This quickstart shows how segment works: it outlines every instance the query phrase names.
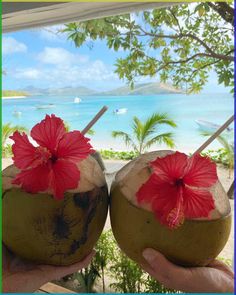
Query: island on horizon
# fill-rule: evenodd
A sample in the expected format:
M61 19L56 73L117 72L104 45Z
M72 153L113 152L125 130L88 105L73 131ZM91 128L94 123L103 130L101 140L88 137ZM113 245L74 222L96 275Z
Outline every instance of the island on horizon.
M35 95L39 96L44 95L50 96L51 95L56 95L60 96L60 95L93 96L120 96L143 95L147 95L170 94L177 94L184 93L183 89L179 89L170 84L164 83L160 83L157 82L153 83L148 83L136 84L134 88L132 89L128 86L119 87L112 90L99 92L84 86L73 87L53 88L46 88L46 89L34 87L35 86L29 86L21 90L2 90L2 98L23 98L29 96Z
M2 99L18 98L26 98L26 97L30 95L28 93L24 91L12 90L2 90Z

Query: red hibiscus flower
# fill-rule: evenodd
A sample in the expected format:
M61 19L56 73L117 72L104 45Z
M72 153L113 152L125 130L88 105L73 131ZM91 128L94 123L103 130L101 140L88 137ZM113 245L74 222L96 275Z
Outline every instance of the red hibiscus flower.
M215 163L211 162L209 158L204 158L198 154L190 158L186 155L176 151L175 153L162 158L158 158L150 164L153 170L151 175L147 182L143 184L137 193L136 196L139 203L145 202L150 203L157 219L163 224L171 228L175 228L182 224L185 218L188 219L204 217L209 217L209 213L215 208L213 196L212 195L207 188L210 188L218 180Z
M52 193L56 199L62 199L66 190L77 188L80 178L80 172L77 166L78 162L86 158L89 154L93 152L92 147L89 143L89 139L85 137L78 131L66 132L64 124L62 120L54 115L46 115L45 119L33 127L30 136L40 145L36 147L31 144L26 134L25 133L21 134L17 131L10 137L15 142L12 147L14 156L13 158L15 166L21 170L13 181L13 183L21 186L26 192L33 193L48 191Z

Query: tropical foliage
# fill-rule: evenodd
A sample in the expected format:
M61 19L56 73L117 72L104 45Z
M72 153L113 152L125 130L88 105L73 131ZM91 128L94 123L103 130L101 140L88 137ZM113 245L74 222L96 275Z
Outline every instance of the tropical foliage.
M65 29L62 32L67 34L69 40L73 41L75 46L79 47L85 44L92 48L94 40L101 39L106 40L107 47L115 51L122 51L122 55L116 60L116 72L121 79L125 79L131 86L142 76L156 77L163 82L170 81L176 86L184 88L189 92L199 92L208 81L210 71L212 70L216 72L218 79L218 83L230 87L233 92L234 76L234 45L233 41L234 31L234 14L233 1L227 2L213 2L195 3L180 5L174 5L170 7L145 11L137 14L129 14L67 24Z
M2 96L4 97L19 96L28 96L29 94L23 91L7 90L2 90Z
M25 132L29 131L23 126L17 125L13 126L11 123L7 123L2 126L2 146L5 146L6 143L8 138L17 130L21 132Z
M3 146L2 147L1 153L2 151L2 157L5 158L11 158L13 156L12 149L12 145L10 144L5 144L7 145Z
M91 263L88 267L74 274L70 278L66 277L66 281L76 280L79 284L73 290L79 292L93 293L97 291L104 293L108 291L114 293L114 290L123 293L176 293L179 291L167 289L146 273L134 262L127 257L118 247L111 230L109 230L102 233L96 246L96 254ZM102 283L102 290L97 289L98 284ZM65 281L60 281L59 283L66 287ZM105 275L107 279L105 281Z
M171 148L175 147L174 146L173 133L169 132L158 133L158 129L159 129L161 125L167 125L173 128L177 126L176 123L165 114L155 113L149 117L146 121L142 122L139 118L135 116L133 120L132 126L133 134L129 134L123 131L113 131L111 135L115 138L122 138L127 146L132 147L133 151L138 154L141 154L148 150L152 146L158 144L164 144Z
M138 155L138 153L133 151L122 151L104 150L100 150L99 152L101 155L103 159L107 159L122 160L131 160L137 157Z
M223 147L223 149L220 149L217 156L219 157L220 155L220 162L222 162L228 166L229 168L229 177L231 176L231 172L234 167L234 144L232 140L223 135L221 135L216 138ZM209 132L202 132L201 134L204 136L210 136L213 134Z

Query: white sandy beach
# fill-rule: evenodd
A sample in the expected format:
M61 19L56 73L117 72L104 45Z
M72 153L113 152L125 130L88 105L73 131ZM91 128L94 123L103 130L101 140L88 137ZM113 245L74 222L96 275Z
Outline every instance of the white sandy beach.
M87 137L91 138L91 143L95 150L111 150L120 152L125 151L133 151L133 148L125 145L124 141L120 139L115 139L111 137L103 141L98 141L93 139L93 136L89 136ZM193 153L199 146L196 147L195 145L189 144L188 145L184 144L176 144L176 147L172 150L177 150L187 154ZM172 149L163 144L158 144L151 147L150 146L149 151L162 150L167 150Z
M2 99L20 99L28 97L26 96L9 96L11 97L2 96Z

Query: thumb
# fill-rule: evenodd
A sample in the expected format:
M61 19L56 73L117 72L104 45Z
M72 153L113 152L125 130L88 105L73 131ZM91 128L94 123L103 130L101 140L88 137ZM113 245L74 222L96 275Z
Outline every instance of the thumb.
M164 272L171 271L171 269L174 265L167 260L164 255L163 255L159 252L153 249L149 248L148 248L143 251L143 256L148 263L151 268L155 271L159 273L161 270L161 272L166 271Z
M153 249L148 248L143 251L143 256L148 263L149 265L148 267L144 267L146 271L158 281L163 284L167 287L177 289L180 287L188 275L188 271L184 268L176 265L167 260L164 255L163 255L159 252Z

